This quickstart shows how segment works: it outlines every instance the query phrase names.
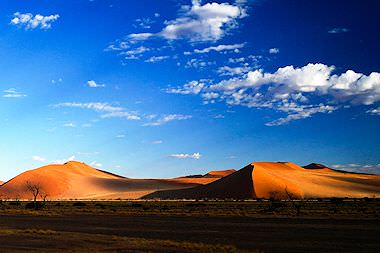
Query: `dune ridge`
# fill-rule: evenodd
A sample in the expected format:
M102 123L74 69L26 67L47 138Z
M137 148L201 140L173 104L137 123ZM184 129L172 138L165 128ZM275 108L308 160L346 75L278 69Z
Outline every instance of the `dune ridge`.
M248 165L242 169L219 180L204 186L197 186L193 188L167 191L160 191L144 196L144 198L161 198L165 199L174 198L232 198L239 199L256 198L291 199L314 198L349 197L353 198L372 197L376 197L380 196L380 176L376 175L372 175L335 171L325 166L316 166L305 168L299 166L293 163L285 162L255 162Z
M44 166L40 168L24 172L10 180L0 187L0 195L2 198L21 199L32 199L32 194L26 189L27 182L37 185L41 188L41 192L47 195L48 199L95 199L138 198L142 196L161 189L179 189L195 186L199 184L156 179L130 179L106 172L95 169L83 163L71 161L64 164L55 164Z
M87 199L153 199L157 198L166 199L199 199L203 198L234 199L251 199L260 198L289 199L346 197L356 198L380 196L380 175L352 173L333 170L321 164L312 164L302 167L290 162L254 162L237 171L233 170L212 171L204 175L196 175L167 179L133 179L124 177L105 171L95 169L81 162L71 161L64 164L53 164L25 172L4 183L0 187L0 198L11 199L32 199L32 194L26 187L28 182L39 186L41 190L41 199L45 194L50 200Z

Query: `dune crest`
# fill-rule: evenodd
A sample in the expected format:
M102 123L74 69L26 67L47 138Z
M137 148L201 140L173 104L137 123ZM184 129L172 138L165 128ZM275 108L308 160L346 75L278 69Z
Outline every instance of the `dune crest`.
M27 186L28 182L39 186L41 193L46 194L48 199L102 199L131 198L137 198L160 189L177 189L195 186L199 184L153 179L130 179L106 172L95 169L90 166L80 162L72 161L63 164L55 164L49 165L22 173L14 178L10 180L0 187L0 195L2 198L17 199L32 199L32 193L27 190Z
M37 185L41 191L40 199L46 194L48 199L114 199L121 198L136 199L159 190L167 190L191 188L199 185L206 184L217 180L229 173L228 171L214 172L215 176L211 178L205 175L200 178L185 177L170 179L133 179L127 178L105 171L95 169L88 165L77 161L70 161L64 164L52 164L24 172L0 186L0 198L17 199L30 199L33 197L31 192L27 188L27 183Z
M107 172L95 169L81 162L72 161L64 164L54 164L27 171L6 182L0 186L0 198L13 199L32 199L32 194L27 188L28 184L37 185L40 189L40 199L46 195L48 199L54 200L65 199L134 199L141 198L184 199L216 198L223 199L253 199L257 198L278 199L322 198L341 197L347 197L356 198L380 196L380 176L336 171L319 164L312 164L302 167L290 162L254 162L239 170L212 171L204 175L197 175L168 179L131 179Z
M367 197L376 197L380 196L380 176L354 173L344 173L330 169L324 166L313 166L313 168L303 168L293 163L285 162L253 162L242 169L210 184L182 190L159 191L145 196L145 198L226 198L245 199L249 198L284 199L319 198L344 197L358 198Z

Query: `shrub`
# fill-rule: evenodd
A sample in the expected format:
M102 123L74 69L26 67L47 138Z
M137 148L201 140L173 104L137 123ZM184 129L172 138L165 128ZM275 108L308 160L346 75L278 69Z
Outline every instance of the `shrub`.
M80 202L74 202L73 205L75 207L82 207L86 206L86 203Z

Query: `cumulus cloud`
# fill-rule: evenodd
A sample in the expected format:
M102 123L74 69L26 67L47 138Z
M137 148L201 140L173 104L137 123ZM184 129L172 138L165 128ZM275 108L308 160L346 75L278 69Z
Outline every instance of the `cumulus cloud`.
M143 126L159 126L168 123L172 121L180 121L190 119L193 117L190 115L174 114L170 114L168 115L164 115L153 120L153 121L143 124Z
M192 5L188 10L183 13L183 15L174 20L166 22L166 27L160 32L155 35L171 40L182 39L187 39L191 41L216 41L223 37L228 29L237 25L236 20L245 16L245 12L242 6L225 3L207 3L201 6L200 1L193 0Z
M188 154L184 153L179 153L181 154L172 154L168 156L171 157L181 159L196 159L196 160L200 159L202 155L199 153Z
M181 87L171 88L166 89L167 94L168 93L181 94L199 94L204 87L206 86L206 81L208 80L202 80L198 81L191 81L187 83Z
M105 84L100 84L93 80L89 80L88 82L87 80L87 86L93 88L102 88L106 86Z
M164 26L161 31L155 33L151 32L137 33L128 34L125 39L116 41L116 42L109 45L106 49L108 51L117 51L124 50L139 42L155 38L159 38L170 41L175 40L187 40L193 42L198 42L217 41L223 37L232 29L238 26L238 20L247 16L245 5L244 3L237 3L233 4L227 3L206 3L203 5L198 0L193 0L191 6L185 5L181 6L178 18L164 22ZM227 47L234 46L236 51L243 46L239 44L235 45L221 45L218 47L211 48L206 50L213 50L217 51L228 50L234 50ZM147 29L149 25L143 19L139 19L140 23ZM136 59L131 54L127 59Z
M14 88L10 88L10 89L3 90L3 97L8 98L22 98L27 96L27 95L18 91L18 90Z
M270 48L269 51L270 54L278 54L280 52L279 48Z
M336 67L319 63L315 64L308 64L302 67L287 66L278 69L274 72L265 72L261 69L250 71L247 73L236 73L237 76L222 80L216 83L203 85L199 91L195 92L191 92L192 86L188 83L182 87L178 87L171 93L188 94L200 94L206 103L215 102L216 100L223 101L230 105L239 105L254 108L265 108L275 110L286 114L286 116L267 123L268 126L272 126L285 124L291 121L309 117L317 113L330 113L339 108L340 104L363 105L370 105L380 101L380 73L374 72L367 75L350 70L340 74L334 74L335 68ZM319 97L322 102L317 104L310 103L312 96ZM219 73L223 74L226 69L221 69Z
M379 115L380 117L380 107L372 109L371 109L366 112L373 115Z
M10 23L10 24L19 26L24 27L28 30L33 29L39 28L42 29L49 29L51 28L51 24L56 21L59 17L58 13L53 15L44 16L40 14L33 15L32 13L23 13L17 12L12 15L14 16Z

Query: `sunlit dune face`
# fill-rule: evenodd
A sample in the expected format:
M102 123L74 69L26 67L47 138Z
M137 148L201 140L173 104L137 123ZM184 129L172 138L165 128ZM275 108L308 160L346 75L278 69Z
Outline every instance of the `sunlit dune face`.
M255 188L255 192L258 197L265 198L269 198L273 195L283 195L288 197L289 192L292 197L307 198L342 197L354 197L356 198L378 196L380 193L380 176L369 175L337 172L326 167L311 169L306 169L291 163L262 163L258 162L254 163L253 178Z
M301 167L295 164L287 162L255 162L239 170L212 171L204 175L198 175L168 179L130 179L95 169L83 163L73 161L63 164L55 164L46 166L33 170L27 171L7 182L0 187L0 197L7 199L32 199L33 196L27 186L31 184L39 188L38 198L57 199L105 199L169 198L187 198L191 199L206 198L221 198L250 199L255 198L282 199L346 197L358 198L367 197L378 197L380 193L380 176L342 172L333 170L324 166Z

